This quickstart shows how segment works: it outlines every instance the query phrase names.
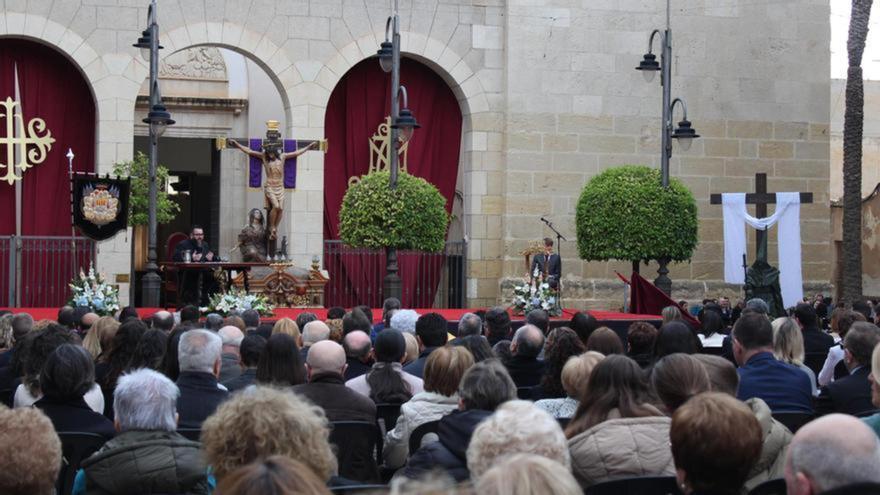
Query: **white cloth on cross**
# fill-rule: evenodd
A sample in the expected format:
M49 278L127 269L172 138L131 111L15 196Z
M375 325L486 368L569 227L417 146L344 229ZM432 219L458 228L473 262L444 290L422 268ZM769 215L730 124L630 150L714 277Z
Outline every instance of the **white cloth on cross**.
M746 237L745 222L757 229L766 230L778 222L779 226L777 243L780 275L780 286L783 303L786 308L794 306L803 298L801 258L800 217L800 194L796 192L778 192L776 196L776 209L772 216L764 218L753 217L746 211L745 193L722 193L724 248L724 265L725 283L745 284L745 275L742 267L743 257L746 253Z

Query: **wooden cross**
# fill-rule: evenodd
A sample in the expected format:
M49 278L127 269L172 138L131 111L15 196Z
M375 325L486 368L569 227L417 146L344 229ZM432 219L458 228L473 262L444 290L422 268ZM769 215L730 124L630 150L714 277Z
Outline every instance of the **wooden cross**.
M755 204L756 218L764 218L768 216L767 209L767 204L776 204L776 194L767 192L767 173L755 173L755 193L746 193L745 204ZM757 230L756 235L756 252L760 252L762 247L766 249L766 236L767 232L764 230ZM800 204L808 204L813 202L813 192L800 192ZM722 194L715 193L710 195L710 204L717 205L722 204Z

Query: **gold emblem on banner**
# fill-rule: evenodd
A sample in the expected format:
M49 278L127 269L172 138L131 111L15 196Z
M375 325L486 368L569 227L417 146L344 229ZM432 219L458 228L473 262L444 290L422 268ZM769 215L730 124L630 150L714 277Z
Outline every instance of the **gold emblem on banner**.
M377 133L372 136L369 140L370 154L370 167L367 173L368 174L389 169L390 159L393 147L391 143L391 119L389 115L377 128ZM400 143L398 150L399 158L398 165L400 171L407 172L407 155L409 142ZM359 181L361 177L353 176L348 181L349 186Z
M45 121L40 118L34 118L29 121L26 130L23 116L20 110L15 110L20 104L9 97L0 103L4 110L0 117L6 119L6 137L0 137L0 144L5 144L7 152L6 163L0 163L0 169L5 168L6 172L0 179L11 185L17 180L21 180L26 170L44 161L55 140L46 126ZM16 162L15 151L19 148L18 159ZM21 176L16 173L16 169L21 172ZM38 136L45 131L45 136Z

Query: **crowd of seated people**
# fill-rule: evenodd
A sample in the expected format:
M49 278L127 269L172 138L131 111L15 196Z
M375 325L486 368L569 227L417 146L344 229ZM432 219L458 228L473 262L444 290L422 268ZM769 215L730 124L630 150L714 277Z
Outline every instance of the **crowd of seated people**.
M761 300L734 306L723 298L698 305L695 327L682 314L693 309L674 305L663 311L663 323L633 322L624 334L603 326L586 312L553 322L543 310L530 311L518 328L504 307L469 313L452 323L438 313L420 314L389 298L375 324L370 307L331 308L324 321L311 312L266 323L257 312L200 317L198 308L187 307L175 314L162 311L141 319L132 307L113 317L99 317L80 308L62 308L55 320L34 321L28 314L0 314L0 468L0 493L42 494L215 493L221 495L269 493L329 493L366 483L392 493L576 494L622 480L650 477L685 494L743 494L767 482L783 483L790 494L880 493L880 332L872 305L831 308L825 298L799 304L788 315L772 320ZM67 451L88 437L91 447L79 460Z

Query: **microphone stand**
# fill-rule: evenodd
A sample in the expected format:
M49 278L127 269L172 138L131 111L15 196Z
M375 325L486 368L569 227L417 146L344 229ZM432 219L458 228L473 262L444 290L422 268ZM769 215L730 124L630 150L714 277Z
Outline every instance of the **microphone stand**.
M560 268L559 277L557 280L557 302L561 310L562 306L562 287L561 278L562 274L561 263L561 240L568 240L555 228L551 222L543 217L541 219L547 226L551 230L556 234L556 244L558 251L557 253L560 259ZM545 264L549 263L549 259L545 259Z

